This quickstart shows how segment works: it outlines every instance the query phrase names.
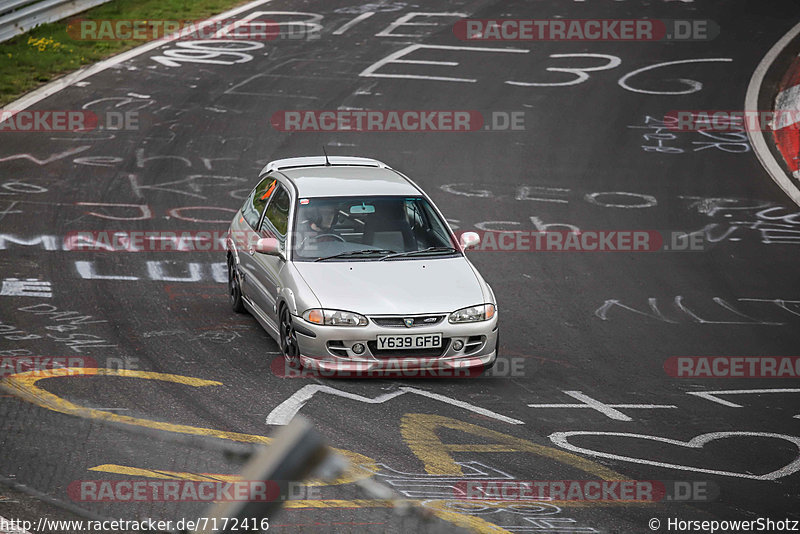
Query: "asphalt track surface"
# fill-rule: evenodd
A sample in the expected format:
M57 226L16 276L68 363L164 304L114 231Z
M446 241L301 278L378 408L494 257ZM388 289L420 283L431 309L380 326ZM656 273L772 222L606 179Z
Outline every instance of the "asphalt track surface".
M620 479L693 481L712 489L710 502L562 503L557 507L461 508L464 515L520 532L649 532L649 518L687 520L800 519L800 477L797 472L800 403L797 391L721 396L740 408L688 394L707 391L798 388L797 380L673 378L664 371L665 360L675 356L793 356L800 340L797 239L775 242L797 225L792 206L741 140L725 144L696 132L680 132L661 143L682 152L660 153L655 129L645 128L671 110L740 109L751 73L767 49L797 21L800 6L791 2L728 2L724 6L695 2L401 2L349 7L314 1L275 0L256 9L322 14L320 39L275 41L248 52L253 59L235 65L178 61L171 67L153 59L178 46L170 43L89 78L33 106L38 110L140 111L139 130L79 134L5 133L0 146L0 183L23 182L37 187L5 186L0 231L19 240L55 235L57 245L6 243L0 259L3 276L50 281L52 298L1 295L2 322L37 338L3 335L2 350L27 350L32 355L88 356L105 365L220 382L204 387L143 377L85 376L43 380L37 386L77 405L148 420L239 433L268 437L276 431L265 418L305 385L322 384L363 398L316 394L299 409L336 448L354 452L407 476L421 498L440 499L450 483L475 469L520 480L587 480L612 470ZM93 230L225 230L228 220L269 159L319 153L323 143L332 154L373 156L415 178L459 229L535 230L537 224L570 224L585 230L701 231L705 250L652 252L473 252L469 256L495 290L501 312L501 363L492 377L441 380L366 380L282 379L272 371L278 347L250 316L234 315L226 299L222 252L83 252L56 250L67 232ZM147 434L101 424L95 411L70 416L56 400L48 406L3 396L3 477L108 517L182 517L200 510L196 505L75 503L66 494L70 481L136 478L142 475L90 470L102 464L194 473L233 473L233 463L199 442L188 445L169 440L169 430ZM416 19L437 25L395 27L392 37L375 35L410 12L463 13L472 18L610 18L713 19L722 31L712 42L561 42L465 43L452 36L453 16ZM477 110L483 113L524 111L524 130L460 133L279 132L268 123L275 111L348 109ZM273 518L272 531L383 531L391 515L375 507L296 508ZM411 44L523 49L526 54L427 48L405 59L459 62L456 66L393 64L377 71L423 78L359 76L369 66ZM76 517L15 492L5 492L0 511L3 517ZM600 66L612 60L595 57L556 57L552 54L607 54L621 63L570 86L527 86L504 81L554 83L575 81L576 75L546 68ZM580 404L567 390L610 404L668 405L672 408L619 408L627 421L591 408L528 407L532 404ZM435 393L522 423L511 422L411 392L383 402L364 402L404 386ZM74 329L47 329L70 323L39 312L56 310L94 316ZM565 438L589 464L579 464L549 435L575 431L589 433ZM321 487L325 499L352 499L358 493L343 485ZM625 74L666 61L730 58L650 69L618 83ZM367 10L376 13L337 36L333 31ZM94 344L68 346L67 335L96 335ZM143 208L80 203L147 205L147 220L114 220L144 216ZM475 82L436 81L431 76L469 78ZM397 476L379 478L407 491Z

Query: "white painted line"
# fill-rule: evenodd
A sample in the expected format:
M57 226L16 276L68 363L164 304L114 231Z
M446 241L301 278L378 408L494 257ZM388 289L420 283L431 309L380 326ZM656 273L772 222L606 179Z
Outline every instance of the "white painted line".
M718 403L726 406L738 408L743 406L717 397L720 395L751 394L780 393L800 393L800 389L796 388L774 388L772 389L753 389L731 390L723 390L699 392L687 392L688 394L700 397L710 401ZM799 418L800 416L793 416Z
M340 35L344 33L352 27L364 20L374 15L376 13L368 11L349 21L339 28L332 33L332 35Z
M386 28L375 35L377 37L404 38L417 38L421 36L414 34L398 34L392 32L402 26L436 26L439 24L428 22L410 22L417 17L447 17L464 18L468 16L468 13L452 12L409 12L397 18Z
M603 414L612 419L622 421L631 421L634 420L615 408L632 409L674 409L678 407L674 405L638 404L606 404L599 401L584 394L580 391L562 391L566 394L583 402L580 404L528 404L528 407L535 408L591 408Z
M800 190L792 181L770 151L763 131L748 128L747 132L754 152L775 183L800 207ZM748 85L745 101L745 110L752 111L758 110L758 98L767 70L781 51L794 39L800 34L800 22L787 33L768 51L755 70Z
M715 440L739 437L757 437L779 439L794 444L800 453L800 437L780 434L759 432L715 432L699 435L686 442L657 436L638 434L614 432L588 431L570 431L568 432L555 432L548 437L555 444L565 449L576 453L615 460L680 470L757 480L774 480L794 474L800 469L800 454L793 461L774 471L761 475L754 475L750 473L733 472L669 463L602 452L576 446L568 442L569 437L579 435L625 437L659 442L694 449L702 449L705 444Z
M495 412L478 407L471 404L438 394L410 387L401 387L401 389L407 392L416 394L427 397L460 407L466 410L472 411L479 414L515 425L524 425L523 421L498 414Z
M52 289L50 281L44 281L33 278L22 279L14 278L7 278L2 280L2 286L0 289L0 295L5 296L30 296L48 298L52 297Z
M384 394L371 398L323 385L310 384L305 386L293 394L269 413L266 419L266 424L273 425L287 425L306 403L317 393L325 393L370 404L380 404L407 393L415 394L433 399L465 409L469 411L505 422L520 425L524 422L452 398L411 387L402 387L397 391Z
M632 92L651 95L675 95L690 94L699 90L703 86L698 82L694 82L690 80L683 80L684 83L688 83L694 87L683 91L661 91L638 89L629 85L627 81L633 77L644 72L663 67L681 64L709 62L732 62L733 58L700 58L694 59L680 60L660 63L640 68L628 73L618 80L618 85L623 88Z
M375 72L380 68L391 63L402 64L414 64L448 66L458 66L459 62L447 61L419 60L405 60L400 58L421 49L480 52L493 53L530 53L529 49L509 48L467 47L463 46L440 45L412 44L404 48L392 53L372 64L360 73L359 77L374 77L404 79L415 79L433 81L447 81L467 83L475 83L478 79L405 74L386 74Z
M376 404L385 402L404 393L403 391L396 391L391 393L380 395L374 398L370 398L340 390L334 388L329 386L319 385L307 385L296 392L270 412L267 417L266 424L273 425L287 425L305 404L317 393L326 393L366 403Z
M25 95L19 99L6 105L0 111L18 111L23 110L56 93L87 78L123 62L152 50L161 46L170 44L175 40L194 32L199 27L204 27L215 22L219 18L228 18L236 15L271 1L272 0L254 0L254 1L226 12L215 15L213 19L209 19L196 25L191 25L177 32L160 39L152 41L130 50L74 72L51 82Z

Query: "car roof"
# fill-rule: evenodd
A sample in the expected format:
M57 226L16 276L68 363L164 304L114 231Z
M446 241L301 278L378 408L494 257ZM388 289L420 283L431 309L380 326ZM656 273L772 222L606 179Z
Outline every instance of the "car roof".
M381 162L365 158L335 157L328 158L329 166L324 157L294 158L270 162L264 170L277 170L294 183L300 197L356 196L369 195L420 195L419 189L405 177Z

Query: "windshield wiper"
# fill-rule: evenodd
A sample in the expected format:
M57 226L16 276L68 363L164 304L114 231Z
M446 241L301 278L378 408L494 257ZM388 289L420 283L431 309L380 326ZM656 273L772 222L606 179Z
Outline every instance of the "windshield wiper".
M328 260L329 259L348 257L359 255L367 255L376 254L387 255L391 255L397 252L393 250L383 249L364 249L362 250L349 251L340 253L325 257L321 257L314 260L315 262Z
M428 253L454 253L458 251L452 247L445 247L439 246L437 247L431 247L424 249L405 252L395 253L389 254L381 258L380 261L392 258L399 257L404 257Z

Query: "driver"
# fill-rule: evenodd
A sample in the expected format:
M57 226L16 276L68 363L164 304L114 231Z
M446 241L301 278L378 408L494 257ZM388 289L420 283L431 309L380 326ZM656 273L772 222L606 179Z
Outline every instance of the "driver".
M301 248L305 248L307 244L313 242L317 237L332 234L333 232L332 228L336 219L337 209L337 205L324 203L317 206L308 206L303 210L303 214L308 216L300 222L300 226L302 233Z
M316 208L316 216L310 221L310 229L320 234L332 232L332 227L337 213L337 209L335 205L323 205Z
M308 212L309 217L302 222L306 227L307 231L311 232L311 235L317 234L332 233L332 228L337 210L335 205L322 205L321 206L309 207Z

